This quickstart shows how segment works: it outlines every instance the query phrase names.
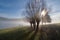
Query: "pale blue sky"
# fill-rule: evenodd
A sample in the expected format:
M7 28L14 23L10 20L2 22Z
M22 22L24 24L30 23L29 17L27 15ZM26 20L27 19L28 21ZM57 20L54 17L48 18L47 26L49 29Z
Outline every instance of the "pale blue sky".
M19 18L24 17L22 15L24 10L26 6L26 4L28 0L0 0L0 17L15 18ZM53 20L60 20L60 0L46 0L47 2L48 7L51 7L51 11L50 15Z
M0 17L4 17L13 18L20 18L23 10L24 10L25 6L27 2L27 0L0 0Z
M51 11L50 15L53 22L60 22L60 0L47 0L47 3L50 8L51 6Z

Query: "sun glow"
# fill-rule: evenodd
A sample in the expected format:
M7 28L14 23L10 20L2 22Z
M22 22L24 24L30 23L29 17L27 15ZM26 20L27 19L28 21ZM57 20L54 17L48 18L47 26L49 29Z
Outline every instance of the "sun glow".
M41 12L41 16L45 16L47 12L45 9Z

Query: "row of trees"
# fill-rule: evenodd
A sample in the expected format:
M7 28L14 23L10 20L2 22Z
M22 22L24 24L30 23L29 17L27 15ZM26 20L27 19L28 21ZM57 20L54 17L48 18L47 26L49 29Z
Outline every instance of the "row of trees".
M26 11L26 17L28 21L31 25L31 28L34 27L34 29L38 30L39 28L39 24L42 20L42 24L44 22L51 22L50 16L48 14L49 12L46 7L45 2L44 0L29 0L28 4L27 2Z

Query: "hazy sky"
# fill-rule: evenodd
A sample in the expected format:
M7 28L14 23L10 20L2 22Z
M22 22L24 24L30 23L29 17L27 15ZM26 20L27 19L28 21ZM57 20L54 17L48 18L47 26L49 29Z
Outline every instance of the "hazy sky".
M22 15L24 10L26 6L27 0L0 0L0 17L4 17L13 18L19 18L24 17ZM52 11L50 14L50 15L54 22L56 20L59 22L58 20L60 20L60 0L46 0L47 2L48 7L51 7L51 11Z

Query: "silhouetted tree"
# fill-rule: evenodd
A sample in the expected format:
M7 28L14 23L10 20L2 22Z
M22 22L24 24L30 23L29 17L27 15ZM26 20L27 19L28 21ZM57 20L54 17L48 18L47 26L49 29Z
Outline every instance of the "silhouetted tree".
M51 11L48 7L47 9L46 1L45 0L41 0L42 4L41 11L41 16L42 26L44 21L46 25L46 22L51 22L51 19L49 15L48 15L50 11L51 13Z
M43 12L45 10L45 19L48 19L50 20L50 16L48 15L46 15L48 13L47 10L46 11L45 8L46 9L46 5L44 0L29 0L28 4L27 2L26 13L26 18L30 20L29 21L31 25L31 28L33 24L35 30L36 25L37 26L36 31L38 29L39 25L39 24L41 21L42 18L42 24L43 22L43 14L41 18L42 10ZM46 20L46 21L47 21L48 20ZM37 22L37 25L36 24Z
M38 24L39 26L40 19L38 13L39 15L40 6L40 2L39 1L41 0L31 0L27 3L26 12L26 18L30 20L29 21L32 27L32 23L34 27L35 30L36 23L37 21L37 30L38 28Z
M27 4L26 11L26 17L29 21L30 25L31 23L31 28L33 24L35 30L35 24L36 26L35 22L35 18L34 15L35 15L34 11L35 13L34 8L35 8L32 2L33 1L29 1Z
M45 9L42 11L42 18L41 16L42 20L42 25L44 21L45 25L47 21L49 24L51 21L51 19L49 15L47 14L51 11L49 9L49 11Z

